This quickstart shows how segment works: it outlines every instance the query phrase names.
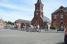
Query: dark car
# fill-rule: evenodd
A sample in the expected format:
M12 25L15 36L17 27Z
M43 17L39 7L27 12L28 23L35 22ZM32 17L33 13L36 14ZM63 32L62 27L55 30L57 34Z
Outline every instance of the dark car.
M61 28L56 31L64 31L63 27L61 30Z

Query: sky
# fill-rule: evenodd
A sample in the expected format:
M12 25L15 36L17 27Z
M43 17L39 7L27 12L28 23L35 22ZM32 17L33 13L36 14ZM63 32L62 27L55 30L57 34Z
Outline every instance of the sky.
M13 22L18 19L22 19L31 21L32 20L34 16L35 4L37 1L38 0L0 0L0 19L2 19L6 21L12 21ZM44 15L45 16L49 18L51 21L51 14L61 6L67 7L67 0L42 0L42 2L44 5L43 9Z

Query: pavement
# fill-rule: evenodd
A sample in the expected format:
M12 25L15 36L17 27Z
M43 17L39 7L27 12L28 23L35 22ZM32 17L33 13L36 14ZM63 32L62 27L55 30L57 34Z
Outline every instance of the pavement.
M16 30L12 30L6 29L7 30L4 29L2 30L0 30L0 44L62 44L64 41L64 33L62 32L46 32L48 33L44 32L45 33L37 32L25 32Z

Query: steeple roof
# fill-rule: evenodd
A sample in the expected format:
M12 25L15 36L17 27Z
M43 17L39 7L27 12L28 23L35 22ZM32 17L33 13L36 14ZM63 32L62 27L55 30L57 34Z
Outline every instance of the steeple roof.
M39 3L41 3L41 0L36 1Z
M60 9L63 9L64 12L67 12L67 7L60 6L59 9L58 9L54 12L52 14L56 13L60 11Z

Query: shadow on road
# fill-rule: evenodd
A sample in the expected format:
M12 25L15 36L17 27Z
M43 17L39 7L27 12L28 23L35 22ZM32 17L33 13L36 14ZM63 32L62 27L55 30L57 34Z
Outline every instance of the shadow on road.
M56 43L59 44L64 44L64 42L58 42L60 43Z

